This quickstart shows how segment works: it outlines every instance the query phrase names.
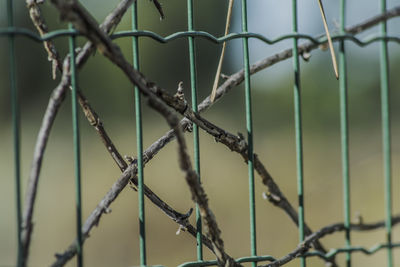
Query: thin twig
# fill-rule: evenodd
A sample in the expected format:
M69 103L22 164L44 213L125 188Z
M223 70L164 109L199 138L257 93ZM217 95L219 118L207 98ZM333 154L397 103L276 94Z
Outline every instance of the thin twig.
M265 265L259 267L276 267L281 266L299 257L304 255L311 248L311 244L327 235L346 230L346 226L342 223L337 223L326 226L306 237L304 241L299 244L294 250L281 258L275 261ZM368 231L377 229L385 227L385 221L373 223L367 224L350 224L350 231ZM392 225L400 223L400 215L397 215L392 218Z
M88 101L82 93L80 89L78 92L78 100L81 107L86 117L89 122L94 128L99 135L101 139L107 150L116 163L122 172L127 168L127 164L117 149L109 136L106 131L101 120L97 114L91 106Z
M153 1L154 4L160 15L160 18L161 20L165 18L165 17L162 7L161 2L160 4L158 0L151 0L149 1Z
M220 75L221 75L221 71L224 57L226 48L226 43L228 42L224 42L223 45L219 61L213 86L211 96L211 102L213 102L215 98L216 91L218 87ZM224 36L228 35L230 26L231 18L233 7L234 0L229 0L226 22L225 31Z
M46 23L41 13L41 11L39 7L39 1L35 0L26 0L27 8L28 8L31 19L34 25L40 34L42 36L47 33L48 33L48 28ZM56 77L56 73L57 69L61 69L61 66L59 56L57 51L55 48L54 43L50 40L48 41L44 41L43 43L48 55L48 60L52 62L52 78L55 79Z
M326 34L330 51L331 55L332 63L336 79L340 78L339 77L337 64L335 52L333 46L331 37L329 31L326 19L326 17L323 5L322 0L318 0L318 3L322 18L323 22L323 24Z

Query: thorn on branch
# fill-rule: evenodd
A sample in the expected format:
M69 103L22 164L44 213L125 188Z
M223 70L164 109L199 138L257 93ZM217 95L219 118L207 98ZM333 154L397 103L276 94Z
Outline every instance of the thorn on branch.
M130 188L137 192L138 190L137 186L133 183L131 182L130 181L129 186Z
M175 97L182 101L185 101L183 87L183 83L181 80L178 85L177 91L175 95L173 96Z
M179 225L177 232L176 230L176 235L178 235L182 232L180 231L186 231L186 227L185 227L181 225Z
M130 164L134 163L135 159L131 156L127 155L124 155L125 160Z
M301 53L301 57L302 57L304 61L308 62L311 57L311 53L308 52L310 51L303 51L305 52Z
M179 218L177 218L177 222L180 223L184 221L187 221L188 219L191 215L193 211L193 208L190 208L188 212L185 214L183 214L183 216Z
M186 127L182 130L192 133L190 132L193 132L193 122L189 121L191 122L189 122L183 126Z
M154 4L158 11L160 15L160 20L164 19L165 17L162 7L162 5L159 1L158 3L158 0L151 0L149 1L153 1Z
M328 50L329 47L328 42L326 42L321 44L317 47L322 51L324 51Z
M270 192L263 192L262 195L263 199L265 199L271 202L272 204L277 205L280 203L281 199L279 196Z
M26 1L27 3L27 7L29 8L35 5L44 3L44 0L30 0Z
M232 76L221 73L220 76L222 79L227 80Z
M341 26L340 25L340 21L336 18L335 18L331 21L333 21L334 26L337 31L340 30Z
M358 211L356 211L355 218L356 216L355 223L355 224L362 225L363 223L363 218L360 212Z
M185 214L181 217L176 218L176 221L179 225L179 227L176 233L176 235L178 235L182 232L180 231L186 231L187 229L188 219L191 215L193 211L193 208L189 208L191 209Z
M242 133L238 132L238 137L240 141L239 142L238 146L240 147L240 151L245 151L243 150L247 149L247 145L244 135Z

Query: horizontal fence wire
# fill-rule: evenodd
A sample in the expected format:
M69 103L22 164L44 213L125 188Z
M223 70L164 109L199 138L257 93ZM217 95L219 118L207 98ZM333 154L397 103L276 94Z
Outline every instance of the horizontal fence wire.
M201 31L183 31L174 33L165 37L163 37L155 32L144 30L140 30L136 31L121 31L113 33L110 37L112 40L128 37L148 37L160 43L166 43L178 39L184 39L190 37L202 38L216 44L221 44L228 41L245 38L252 39L256 39L270 45L276 44L282 41L295 38L299 40L307 40L316 45L325 44L327 40L325 36L316 37L311 35L298 33L296 34L288 34L272 39L268 38L261 34L249 32L237 33L231 33L222 37L217 37L207 32ZM16 36L24 36L38 42L41 42L62 37L67 37L72 35L79 36L85 36L82 34L75 30L69 30L65 29L61 30L56 30L48 33L41 36L34 32L28 29L15 27L9 27L7 28L0 29L0 36L7 36L11 35ZM366 46L379 41L395 42L400 44L400 37L392 36L383 36L376 34L372 34L369 36L362 39L356 37L352 34L332 34L332 41L340 41L342 40L351 41L361 47Z
M306 266L305 257L317 257L328 260L343 252L346 256L346 265L351 267L351 254L357 252L369 255L373 254L383 249L387 249L388 255L388 261L387 266L393 266L393 257L392 248L400 248L400 243L392 243L392 217L391 150L389 92L389 71L388 42L400 43L400 38L395 36L387 36L387 20L381 21L381 34L374 34L361 39L354 36L355 34L346 33L345 22L345 0L340 0L340 29L338 33L332 35L332 41L339 41L339 71L340 75L339 86L341 134L343 194L345 237L345 247L333 249L326 253L315 251L305 253L301 258L301 266ZM375 43L380 43L380 60L382 119L382 140L384 177L387 243L376 245L368 249L364 247L351 245L350 236L350 179L347 84L347 75L345 42L351 42L362 47ZM197 112L197 86L195 50L195 39L199 38L207 40L212 43L220 44L237 39L241 39L243 43L243 59L245 78L246 127L248 134L249 202L250 218L251 256L235 259L239 263L252 263L255 267L257 262L271 262L278 259L269 255L257 256L256 241L253 152L252 139L253 141L249 50L248 43L249 39L255 39L270 45L276 44L285 40L293 40L293 52L295 131L297 158L297 177L299 208L299 238L302 243L305 237L304 229L303 160L300 71L298 44L299 40L306 40L315 45L325 44L327 40L325 36L316 37L311 35L298 33L297 18L297 0L292 0L292 17L293 33L282 35L276 38L270 39L261 34L248 32L247 25L247 0L242 0L242 33L231 33L225 36L217 37L205 31L195 31L193 23L193 0L187 0L188 30L174 33L164 37L152 31L138 30L136 1L133 3L132 16L132 30L116 32L110 35L111 39L132 38L133 64L135 68L139 70L139 38L150 38L160 43L168 43L178 39L188 39L190 66L190 78L192 93L192 109ZM14 133L15 173L17 204L17 221L20 228L21 217L19 165L19 112L16 81L14 41L16 37L25 37L37 42L41 42L64 37L68 37L70 41L70 52L74 56L75 46L75 37L84 35L71 28L52 31L42 36L26 28L14 27L12 12L12 1L8 0L8 27L0 29L0 37L7 37L10 41L10 76ZM83 267L81 225L81 220L80 151L76 96L76 84L75 61L72 55L71 59L72 108L76 172L76 189L78 265ZM140 263L142 267L146 265L145 222L144 214L142 121L139 89L135 86L135 109L138 163L138 176L140 235ZM200 215L197 208L197 261L182 263L179 267L198 266L218 266L218 261L204 261L202 249L202 233ZM200 178L200 148L198 127L194 124L194 148L195 170ZM18 267L22 260L21 256L20 237L21 229L18 227ZM386 12L386 0L381 0L381 10L382 14Z

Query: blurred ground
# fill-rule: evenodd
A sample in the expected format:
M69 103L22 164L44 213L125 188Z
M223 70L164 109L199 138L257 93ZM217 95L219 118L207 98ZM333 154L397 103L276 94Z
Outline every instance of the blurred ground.
M310 63L301 62L303 96L305 191L305 209L307 222L315 230L332 223L343 221L340 146L338 82L334 79L328 52L314 51ZM379 75L379 44L374 44L362 49L349 42L348 47L351 193L352 216L359 210L367 223L384 219L384 202L382 168ZM63 251L71 242L75 234L74 183L72 155L72 134L70 116L70 100L68 96L54 125L45 156L36 206L34 235L31 250L31 267L48 266L54 258L54 253ZM255 151L293 205L297 203L295 148L294 139L291 59L252 76L253 103L255 138ZM202 181L221 229L227 251L234 257L248 256L250 252L248 206L247 166L240 157L201 131L201 167ZM121 73L97 53L79 73L79 84L102 119L111 137L122 154L135 155L136 147L131 86ZM25 190L35 140L50 92L58 82L50 79L50 69L42 45L23 38L17 38L17 69L22 111L22 185ZM111 214L103 216L98 228L94 229L84 248L86 266L129 266L139 264L137 205L137 193L127 188L113 204ZM0 61L0 141L0 213L0 266L12 265L16 255L12 140L10 116L7 61ZM81 115L82 136L83 218L88 216L119 175L119 171L95 134ZM146 202L148 263L172 266L195 259L195 240L186 233L176 234L177 226L152 205ZM173 92L179 81L184 80L186 96L190 94L187 40L179 40L162 45L143 38L140 47L142 71L151 79ZM266 189L256 175L257 241L259 255L267 254L279 257L294 249L298 242L297 229L284 213L261 198ZM177 210L183 212L194 206L187 186L176 162L176 145L173 141L145 167L145 183ZM392 134L394 213L399 212L400 109L398 104L400 93L398 44L390 44ZM186 30L186 6L177 0L171 0L164 4L167 20L160 22L151 2L141 1L139 5L144 15L139 18L141 29L152 30L164 36L180 30ZM239 86L203 116L232 133L245 132L244 97L243 86ZM199 100L210 94L220 47L200 39L197 43ZM196 3L196 28L220 36L223 30L226 2L203 0ZM267 21L259 24L258 13L262 4L268 10L273 3L279 9L289 8L271 1L253 0L249 4L249 29L273 37L290 31L290 17L281 16L285 21L279 31ZM169 129L161 118L144 105L144 148L148 146ZM317 8L308 0L300 8L302 31L313 35L322 32ZM241 40L236 40L228 44L228 56L222 72L229 74L242 68ZM265 57L290 46L290 42L268 47L259 41L250 40L251 62ZM384 230L367 233L352 233L353 244L369 247L385 240ZM354 266L380 266L387 258L384 250L372 256L353 254ZM359 10L349 19L349 23L356 23L379 12L374 1L367 1L365 14ZM115 3L94 4L86 3L100 21ZM336 234L321 240L327 248L344 246L344 234ZM17 25L31 28L24 6L20 3L17 7ZM60 27L54 10L47 2L43 9L53 29ZM240 32L240 1L236 1L233 31ZM117 43L121 46L126 56L130 58L130 39L118 39ZM0 37L0 58L7 59L7 40ZM65 39L61 38L56 40L63 56L66 51ZM117 30L130 29L128 15ZM322 262L316 259L309 259L309 266L322 266ZM399 19L395 19L388 26L398 30ZM400 232L396 227L393 240L399 240ZM338 15L331 10L331 26ZM189 147L192 142L192 134L186 134ZM0 17L1 26L5 25L3 13ZM344 255L339 255L338 261L344 263ZM395 262L400 262L400 257L395 252ZM214 258L205 250L206 259ZM295 261L287 266L298 266ZM72 260L68 266L76 266ZM199 14L209 14L206 18Z

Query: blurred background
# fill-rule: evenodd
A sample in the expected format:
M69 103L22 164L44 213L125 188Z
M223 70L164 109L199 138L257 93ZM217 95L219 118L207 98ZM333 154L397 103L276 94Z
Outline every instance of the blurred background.
M328 51L314 50L309 62L301 61L301 73L304 141L305 201L306 221L313 230L343 220L338 80L334 76ZM384 219L384 203L380 107L379 44L375 43L363 48L347 41L350 138L351 205L353 218L358 211L367 223ZM48 266L54 259L54 254L62 252L75 237L74 175L70 94L68 94L53 127L44 159L34 217L35 225L30 255L30 266ZM293 103L293 75L291 58L251 76L255 151L293 205L297 206ZM247 167L242 158L214 140L204 132L200 132L202 181L221 229L227 252L234 257L250 256ZM136 145L132 86L121 72L97 52L79 72L79 86L101 118L107 131L122 155L136 155ZM42 44L23 37L16 37L18 91L21 107L22 190L25 192L35 141L50 94L60 80L51 78L51 67ZM85 266L130 266L139 265L137 195L135 191L126 188L111 206L112 213L102 217L98 228L93 229L84 247ZM14 193L12 136L9 87L8 40L2 36L0 42L0 165L0 266L13 266L16 256L15 198ZM121 174L95 132L80 113L82 155L83 219L87 217ZM188 43L184 38L163 45L143 37L140 41L140 62L142 72L151 80L174 93L179 81L184 81L187 98L190 94ZM147 201L146 205L147 263L173 266L196 259L196 241L186 233L176 235L177 225ZM298 240L297 228L283 212L261 197L267 189L256 174L257 243L259 255L283 256L296 247ZM182 213L194 206L183 175L177 164L176 144L172 141L145 167L145 183L163 199ZM248 4L249 30L273 38L291 32L291 1L251 0ZM393 175L393 213L399 213L400 107L399 44L389 43L390 69ZM161 0L166 17L162 22L151 1L139 1L139 29L154 31L162 36L187 29L186 0ZM245 133L244 87L240 85L234 89L203 115L208 119L231 133ZM221 46L198 38L196 45L199 100L209 95L213 83ZM195 28L219 36L223 35L228 1L201 0L195 1ZM324 31L316 0L300 0L299 5L299 31L316 36ZM379 13L379 0L349 1L347 8L347 26L359 23ZM144 148L148 147L169 129L164 120L144 104ZM222 72L229 75L243 68L242 40L229 41ZM250 38L251 63L292 46L291 39L271 46ZM115 6L117 1L87 1L81 1L100 23ZM385 240L384 230L365 233L352 233L352 244L368 247ZM371 256L353 253L354 266L380 266L386 262L386 251L381 251ZM339 20L339 0L324 1L330 30L336 31ZM47 2L41 6L51 31L68 26L61 22L53 6ZM34 30L23 1L15 1L16 26ZM344 247L344 233L338 233L321 240L327 248ZM241 32L240 1L235 1L231 32ZM115 40L128 59L132 58L130 37ZM66 37L54 40L62 58L68 51ZM388 22L390 35L399 36L400 18ZM6 0L0 2L0 27L6 27ZM115 31L131 29L129 11ZM310 258L308 266L324 266L320 259ZM378 26L358 36L366 37L379 31ZM393 241L400 240L400 232L395 227ZM390 0L387 8L397 6L400 1ZM192 134L186 134L188 145L192 145ZM205 259L215 259L205 248ZM338 263L344 263L344 254L338 256ZM395 262L400 263L399 253L395 253ZM297 266L299 261L294 261L286 266ZM76 266L74 259L66 266ZM79 37L79 45L86 41Z

